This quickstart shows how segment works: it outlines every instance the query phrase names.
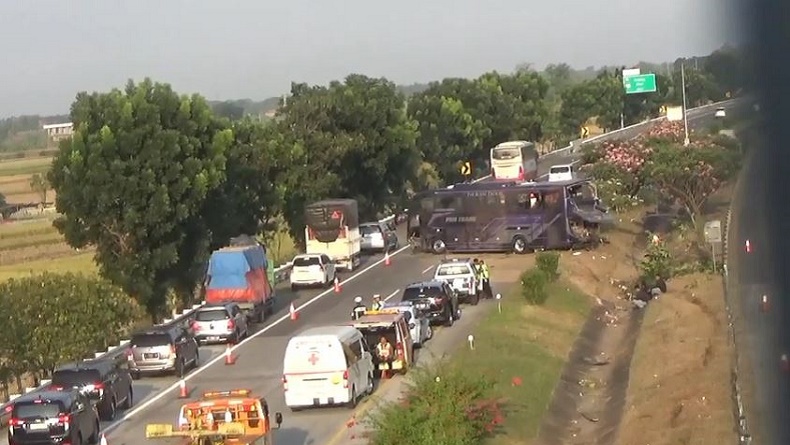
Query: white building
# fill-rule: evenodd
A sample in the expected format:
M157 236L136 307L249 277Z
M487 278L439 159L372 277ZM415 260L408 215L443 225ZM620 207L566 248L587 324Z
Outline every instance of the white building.
M56 142L63 139L71 137L73 132L73 123L69 122L67 123L61 123L57 124L43 125L43 129L47 132L48 137L52 140Z

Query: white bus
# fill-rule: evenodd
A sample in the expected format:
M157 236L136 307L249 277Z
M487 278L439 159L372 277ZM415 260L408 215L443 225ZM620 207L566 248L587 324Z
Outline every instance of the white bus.
M535 180L537 176L538 166L538 154L534 143L526 141L512 141L501 143L490 150L490 157L491 175L494 180L509 180L528 181Z

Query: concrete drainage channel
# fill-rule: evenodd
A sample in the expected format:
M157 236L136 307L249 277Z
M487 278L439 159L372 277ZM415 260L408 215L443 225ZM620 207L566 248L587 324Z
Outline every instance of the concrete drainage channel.
M615 442L624 410L632 358L644 315L644 310L633 310L629 307L619 307L610 302L599 302L590 312L568 358L546 414L541 424L537 443L541 445L560 445L569 443L592 444L611 444Z

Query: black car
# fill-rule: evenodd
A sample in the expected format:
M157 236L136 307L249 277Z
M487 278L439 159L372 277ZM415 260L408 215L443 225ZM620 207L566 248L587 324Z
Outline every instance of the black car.
M130 409L133 403L133 393L132 378L129 371L127 358L123 353L115 357L77 362L66 364L59 367L53 372L51 388L56 390L71 389L78 389L94 403L102 420L114 420L118 409Z
M50 390L23 395L14 401L8 428L8 445L68 444L77 445L98 443L100 434L100 420L95 407L87 397L79 391L74 389L60 391Z
M412 302L417 310L422 312L433 322L437 321L442 323L446 326L452 326L456 320L460 319L461 312L459 306L458 296L452 288L446 283L442 281L433 280L422 282L412 283L405 288L400 301L405 301Z

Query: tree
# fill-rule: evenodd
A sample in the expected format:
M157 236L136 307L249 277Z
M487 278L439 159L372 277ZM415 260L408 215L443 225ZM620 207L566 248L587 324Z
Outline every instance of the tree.
M735 93L745 87L748 81L746 65L740 52L735 47L726 46L709 54L704 63L704 70L711 76L713 80L720 89L725 92Z
M408 113L410 118L417 122L419 134L416 145L421 148L424 161L433 165L444 183L454 183L462 179L456 162L468 160L477 164L485 159L484 150L481 150L484 139L491 133L481 120L475 119L465 108L460 99L437 95L429 90L413 97L408 103Z
M332 197L344 197L358 199L361 218L373 218L399 200L406 193L406 184L413 180L420 160L420 153L416 146L417 124L407 117L404 98L390 81L358 75L349 75L344 82L333 82L327 87L312 87L302 84L293 84L291 96L281 111L280 127L285 135L293 161L289 177L285 183L287 198L285 205L285 215L296 239L303 239L303 209L305 204L313 200Z
M704 223L702 217L704 206L708 199L720 186L726 180L734 174L740 156L737 146L730 143L721 144L721 139L706 138L695 142L688 147L672 142L656 143L654 151L645 165L645 172L651 183L662 193L675 200L684 207L698 236L702 239L702 230Z
M84 358L96 350L102 350L119 339L139 319L141 312L136 303L120 289L103 280L81 275L45 273L21 279L10 279L0 284L0 307L14 315L7 319L0 336L0 350L3 357L14 357L11 370L17 377L30 371L39 377L49 376L54 368L60 363Z
M49 188L49 184L45 175L37 173L31 177L30 182L30 187L32 191L39 194L42 203L47 203L47 196Z
M217 116L226 118L233 121L243 119L245 111L244 107L239 104L238 101L224 101L222 102L214 103L211 107L213 111Z
M71 246L78 248L91 244L97 246L96 259L102 274L134 297L154 316L163 306L167 289L178 282L183 289L202 266L208 253L211 230L202 214L207 197L224 183L227 154L233 143L232 131L219 125L205 100L199 96L179 96L169 86L146 80L138 84L129 81L124 91L114 90L109 93L78 94L70 112L75 130L72 140L62 141L49 175L49 181L57 192L56 207L62 216L54 223Z

